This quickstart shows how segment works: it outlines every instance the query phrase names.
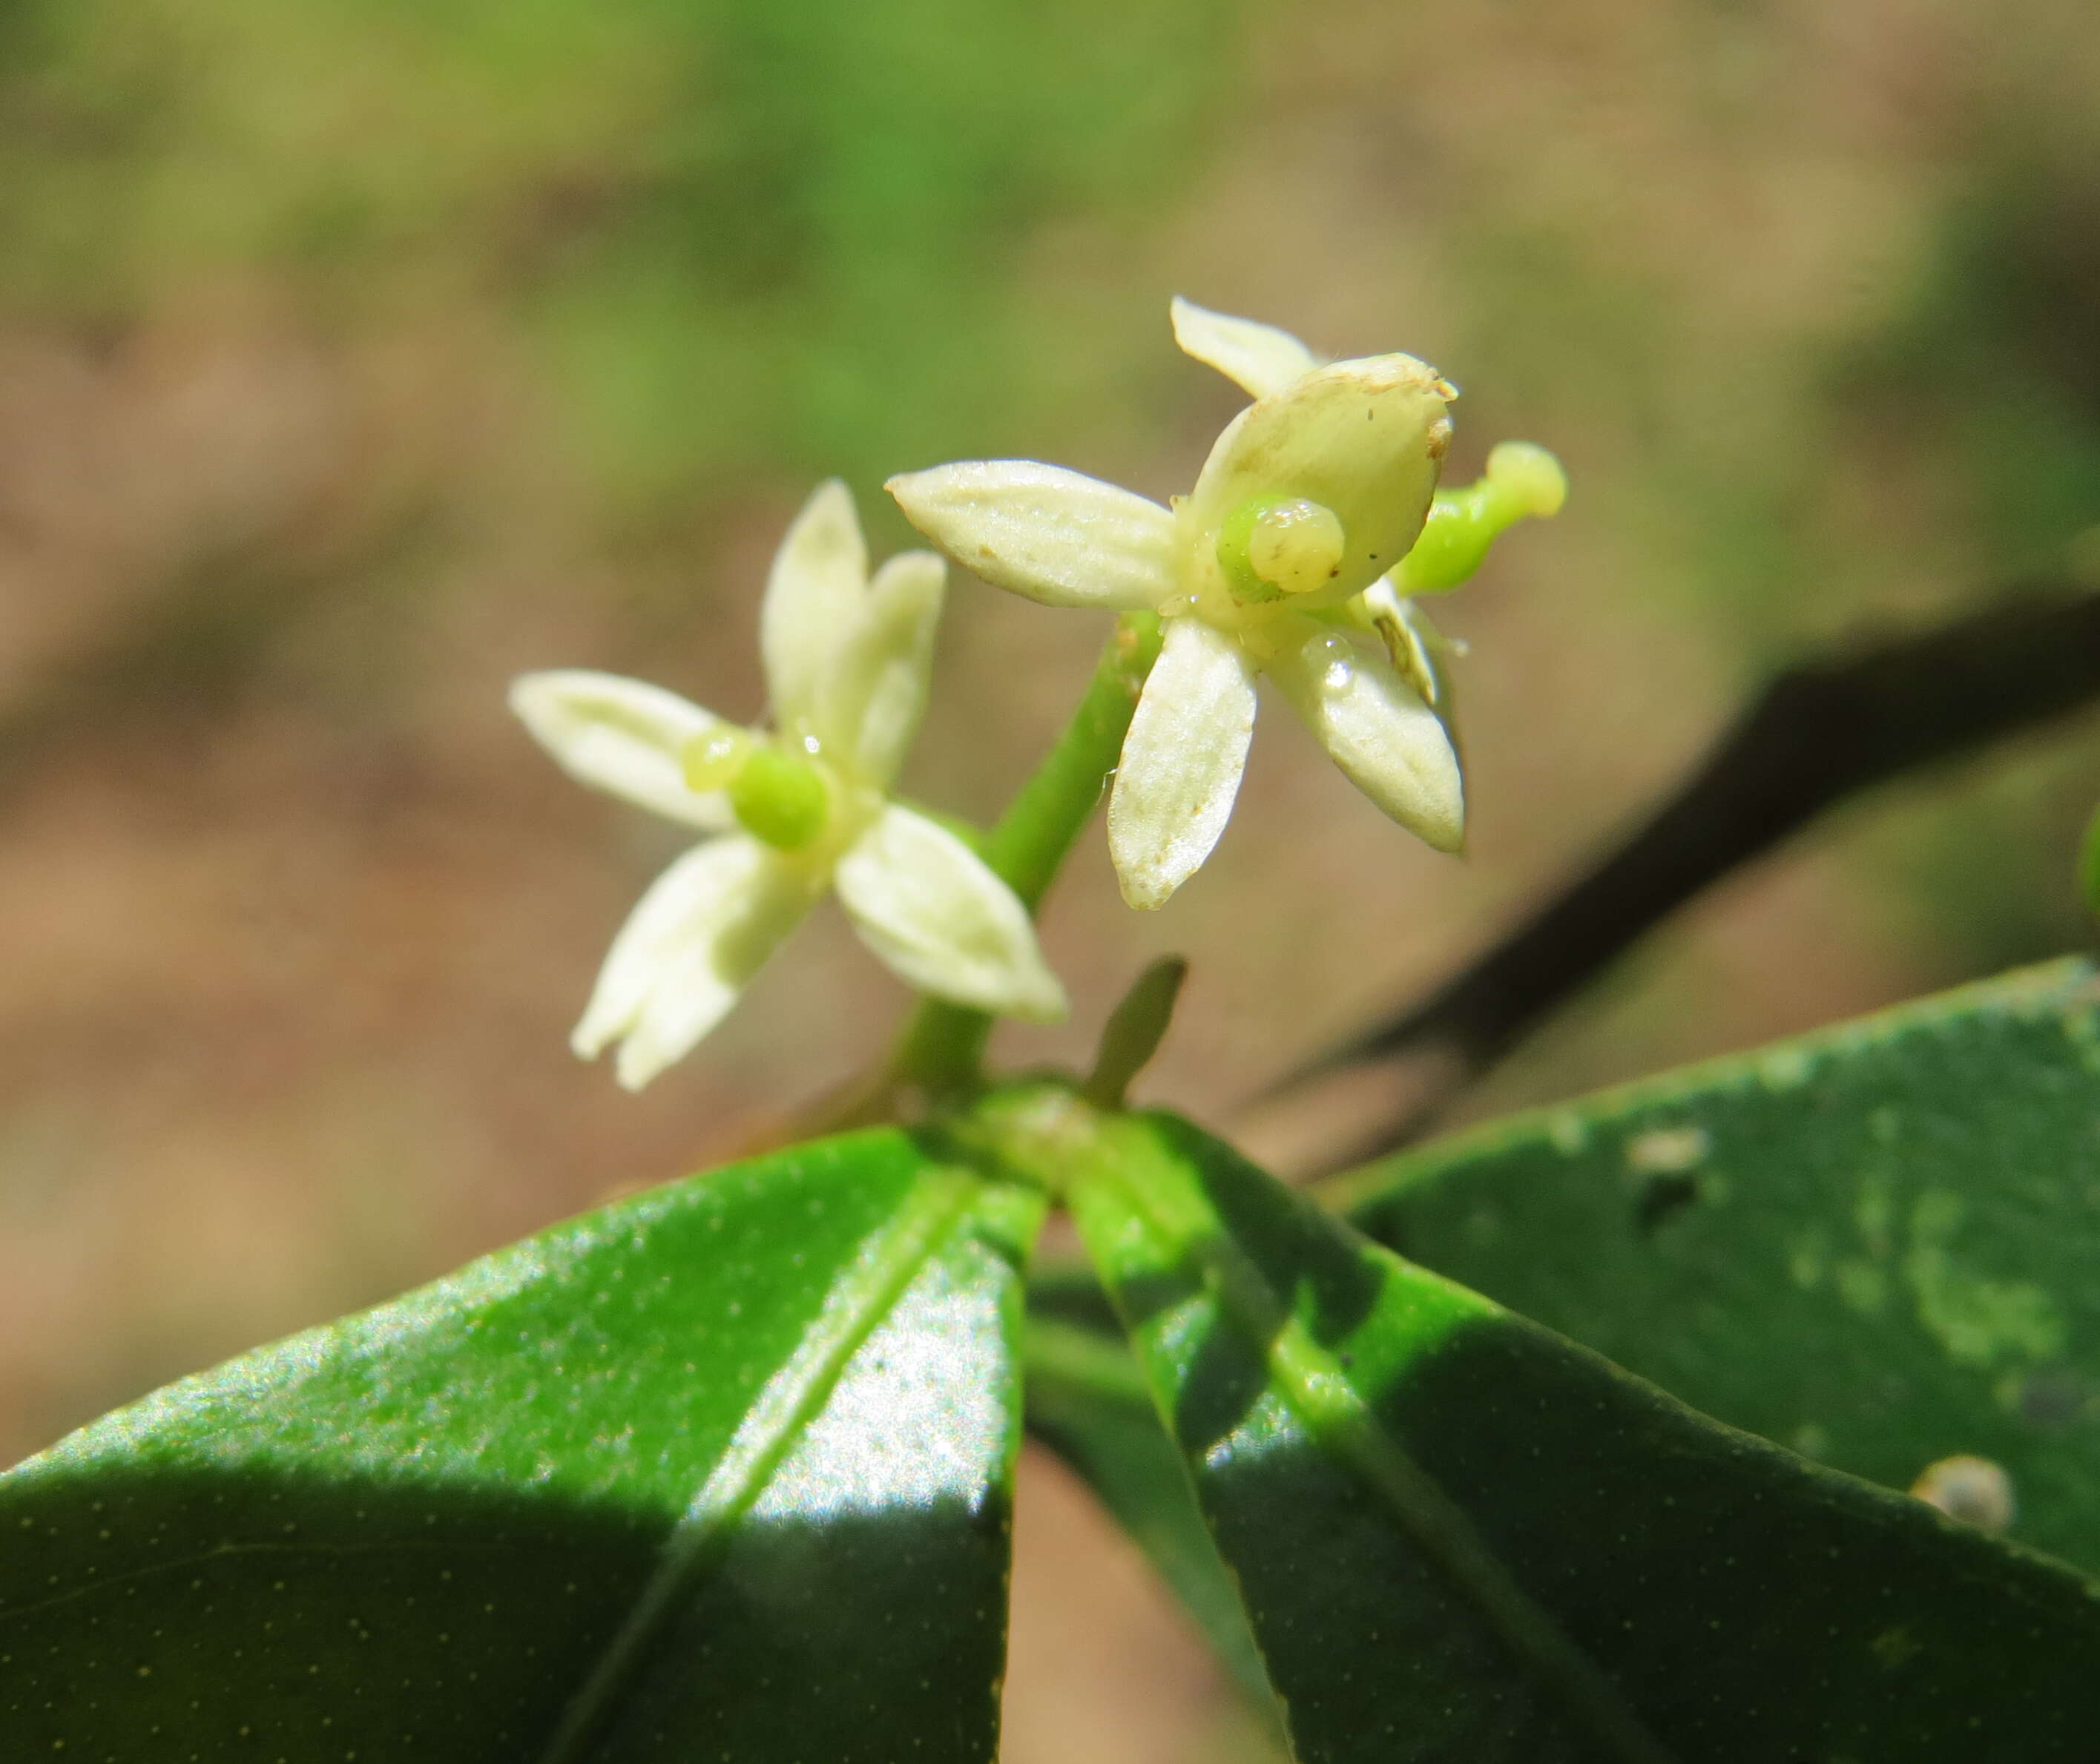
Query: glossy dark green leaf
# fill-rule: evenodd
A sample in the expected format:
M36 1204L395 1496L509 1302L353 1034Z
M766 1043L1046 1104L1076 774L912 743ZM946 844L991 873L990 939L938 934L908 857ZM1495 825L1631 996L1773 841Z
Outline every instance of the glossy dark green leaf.
M1707 1413L1861 1476L1905 1489L1928 1465L1955 1455L1979 1455L2007 1471L2017 1510L2012 1536L2098 1569L2100 1566L2100 989L2090 964L2072 960L2014 974L1747 1055L1713 1062L1462 1136L1325 1186L1321 1193L1373 1237L1603 1353Z
M639 1195L497 1254L399 1302L245 1356L104 1418L0 1480L0 1757L99 1761L289 1760L293 1764L629 1764L673 1760L990 1760L995 1749L1012 1458L1017 1439L1018 1255L1040 1216L1039 1199L931 1159L910 1136L878 1131L816 1144Z
M1096 1282L1087 1274L1082 1279L1030 1282L1025 1356L1026 1413L1028 1429L1079 1474L1146 1555L1196 1621L1250 1701L1266 1718L1277 1719L1273 1697L1237 1589L1209 1536L1179 1450L1163 1427L1149 1389Z
M1236 1572L1299 1757L1321 1764L1679 1760L1681 1764L1965 1764L2090 1759L2100 1716L2100 1589L2065 1568L1699 1416L1586 1351L1381 1249L1181 1121L1145 1115L1060 1129L1064 1156L1078 1158L1074 1211L1175 1430L1220 1550Z

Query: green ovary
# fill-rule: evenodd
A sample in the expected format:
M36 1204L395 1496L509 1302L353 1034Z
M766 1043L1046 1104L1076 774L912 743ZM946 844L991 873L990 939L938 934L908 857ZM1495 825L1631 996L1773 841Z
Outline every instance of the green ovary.
M822 773L810 761L770 744L755 745L727 787L730 804L739 823L756 838L783 852L798 850L812 844L825 829L830 816L830 792Z
M1243 602L1272 602L1286 594L1302 594L1324 586L1335 574L1345 552L1346 536L1342 523L1331 509L1305 498L1277 496L1255 498L1241 505L1224 521L1216 543L1216 556L1235 598Z

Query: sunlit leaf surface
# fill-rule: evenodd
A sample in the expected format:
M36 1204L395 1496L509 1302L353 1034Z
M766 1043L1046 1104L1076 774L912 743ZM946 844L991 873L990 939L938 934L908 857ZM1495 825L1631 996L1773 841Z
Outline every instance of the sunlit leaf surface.
M1100 1122L1073 1201L1077 1218L1175 1430L1214 1534L1238 1577L1300 1758L1320 1762L1467 1760L1468 1764L1680 1759L1685 1764L1973 1764L1977 1758L2089 1759L2100 1715L2100 1595L2076 1574L1949 1521L1921 1502L1876 1489L1706 1420L1584 1350L1380 1249L1180 1121L1149 1115Z
M443 1764L745 1759L987 1761L995 1750L1012 1458L1017 1435L1016 1259L1039 1219L1039 1200L932 1161L908 1136L884 1131L810 1146L628 1199L500 1253L395 1303L251 1354L117 1412L0 1480L0 1755L8 1759L443 1761Z
M1829 1464L1900 1489L1950 1456L1978 1456L2005 1472L2014 1509L2012 1537L2100 1568L2100 981L2082 959L2025 971L1741 1056L1721 1060L1450 1140L1328 1184L1321 1193L1371 1236L1607 1355L1705 1411Z

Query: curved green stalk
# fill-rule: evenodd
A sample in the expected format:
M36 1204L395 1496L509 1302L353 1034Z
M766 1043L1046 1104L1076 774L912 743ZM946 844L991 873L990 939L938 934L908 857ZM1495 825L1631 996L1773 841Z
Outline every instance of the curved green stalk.
M986 861L1034 913L1074 841L1098 805L1118 761L1140 690L1159 651L1159 620L1149 612L1122 615L1080 703L1054 745L980 845ZM978 1082L992 1021L987 1014L929 998L913 1013L890 1065L889 1083L938 1094L965 1089Z

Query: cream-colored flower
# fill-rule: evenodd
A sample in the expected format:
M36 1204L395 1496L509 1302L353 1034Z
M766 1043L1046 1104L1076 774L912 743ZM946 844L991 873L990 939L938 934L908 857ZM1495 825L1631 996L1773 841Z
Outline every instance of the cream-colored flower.
M754 972L825 890L833 887L863 942L914 987L972 1008L1043 1020L1061 1016L1066 1005L1021 902L956 835L886 795L921 717L946 572L941 559L922 551L894 557L869 581L866 552L849 492L836 480L817 490L792 527L772 566L760 635L774 727L738 728L659 686L585 670L529 673L514 682L510 702L534 736L578 780L712 836L672 864L645 893L615 939L571 1044L587 1060L618 1040L617 1078L636 1090L686 1053L727 1011Z
M1162 650L1144 690L1122 752L1109 810L1110 845L1125 897L1134 907L1161 906L1208 856L1229 816L1254 728L1256 676L1266 673L1346 774L1386 814L1440 849L1455 849L1462 840L1463 800L1458 758L1448 730L1382 620L1360 598L1401 562L1423 531L1449 436L1452 388L1424 363L1401 354L1323 364L1288 333L1175 301L1171 312L1180 346L1235 379L1255 399L1219 437L1190 494L1168 508L1090 477L1030 461L956 463L893 478L888 487L912 523L951 557L992 582L1051 605L1158 611L1165 623Z

